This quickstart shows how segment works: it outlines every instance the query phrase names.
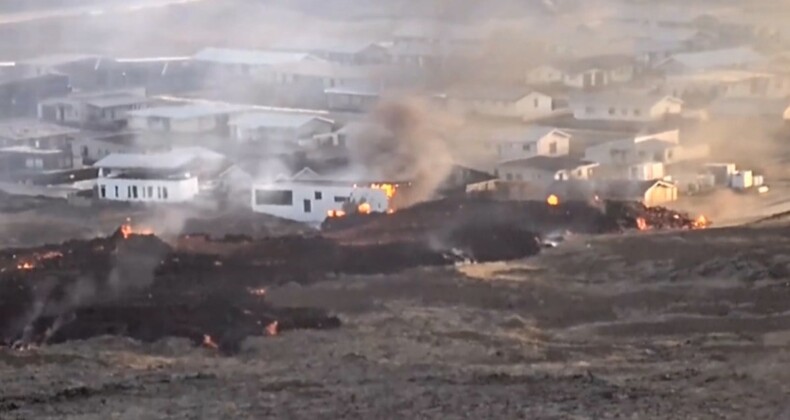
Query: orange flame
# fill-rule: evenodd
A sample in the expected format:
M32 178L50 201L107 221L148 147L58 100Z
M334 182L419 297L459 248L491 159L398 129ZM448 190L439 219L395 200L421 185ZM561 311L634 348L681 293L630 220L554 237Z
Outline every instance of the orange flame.
M128 239L132 234L139 235L151 235L154 233L152 229L145 228L139 229L133 229L132 224L128 222L121 225L120 231L124 239Z
M558 206L560 201L559 202L559 197L553 194L552 194L547 197L546 201L549 206Z
M642 231L650 229L649 228L649 226L645 218L641 217L637 217L639 218L636 218L636 224L638 229Z
M380 184L376 183L370 184L370 188L383 190L385 193L388 199L392 198L396 194L398 186L397 184L393 184L383 183Z
M342 217L346 215L345 211L341 210L330 210L328 211L327 212L327 216L331 218L338 217Z
M266 335L270 336L274 336L278 335L278 323L277 319L266 326L265 329Z
M360 204L359 203L358 209L357 209L360 214L370 214L372 210L371 206L368 202L364 202Z
M33 263L29 262L18 263L17 268L19 270L32 270L35 266Z
M695 229L702 229L707 228L710 224L710 223L707 218L703 215L699 215L692 223L692 227Z
M218 344L214 341L210 335L206 334L204 334L203 339L203 346L215 350L219 348Z

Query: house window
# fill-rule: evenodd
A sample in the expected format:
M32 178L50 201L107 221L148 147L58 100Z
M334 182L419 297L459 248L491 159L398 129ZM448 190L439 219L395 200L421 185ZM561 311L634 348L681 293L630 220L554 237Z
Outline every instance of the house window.
M663 154L660 152L655 152L654 155L653 159L656 161L660 161L659 162L663 160Z
M533 100L534 108L538 108L539 106L539 100L540 99L536 98Z
M348 197L339 196L335 196L334 198L334 202L337 203L344 203L350 200L349 199Z
M116 185L114 188L114 194L116 198L119 198L119 186Z
M162 198L162 187L157 187L157 198L160 199Z
M307 199L304 199L303 202L303 211L306 213L311 213L312 211L312 207L311 200Z
M100 188L100 197L102 198L106 198L106 187L105 185L101 185Z
M642 110L634 108L636 109L633 110L633 115L636 116L641 116L641 111Z
M523 145L522 146L522 150L526 152L530 152L531 150L531 144L525 144Z
M255 190L255 201L256 205L268 205L293 206L293 191L289 190Z
M138 187L135 185L131 187L131 193L132 198L137 199L138 197Z
M553 142L549 144L549 153L552 154L557 154L557 143L555 142Z
M616 109L614 107L610 107L608 111L609 113L609 115L615 115L616 113Z
M153 198L153 188L152 186L148 186L147 189L147 194L148 198Z
M166 200L168 199L168 191L167 187L162 187L162 198Z
M317 200L321 200L322 198L322 192L320 191L315 191L314 194L314 199Z

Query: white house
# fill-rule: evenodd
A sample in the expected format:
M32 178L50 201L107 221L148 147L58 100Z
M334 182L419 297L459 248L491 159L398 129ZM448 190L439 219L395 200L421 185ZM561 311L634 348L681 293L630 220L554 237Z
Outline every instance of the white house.
M344 65L355 66L386 63L389 59L386 49L378 43L366 40L350 39L293 39L289 38L287 40L275 44L271 49L282 51L307 53L327 61Z
M62 124L73 125L89 128L121 128L127 124L127 112L148 108L152 101L144 96L144 92L132 91L119 91L115 92L109 92L74 94L66 97L46 99L38 104L38 117L43 120Z
M214 72L215 74L233 76L270 77L272 66L308 61L320 60L319 58L307 53L282 51L215 48L211 47L201 50L192 57L195 62Z
M508 181L520 181L547 186L556 180L583 179L592 179L598 163L576 159L566 156L551 157L547 156L535 156L528 158L505 161L497 165L496 172L500 179Z
M683 101L671 96L622 91L624 92L609 92L572 96L570 101L570 105L575 119L580 120L634 122L645 122L658 121L673 116L679 116L682 111Z
M268 141L285 142L294 144L307 143L312 143L315 136L331 133L333 129L334 121L327 118L306 114L268 112L255 112L241 115L231 118L228 124L231 129L232 136L237 140L245 142L250 141Z
M596 88L618 83L630 82L635 76L635 65L634 60L631 56L611 54L586 57L572 60L563 60L533 68L527 74L526 80L528 84L562 84L568 87L577 88Z
M174 203L188 201L196 197L201 190L202 176L208 182L213 181L208 179L209 175L216 175L229 168L223 156L204 148L191 147L171 150L167 152L150 154L111 154L99 160L93 166L99 169L99 177L97 181L98 195L100 199L113 201Z
M249 110L247 106L222 105L217 104L188 104L190 105L156 107L127 112L128 128L135 130L174 133L188 133L188 134L209 132L224 128L231 117Z
M745 69L759 64L765 62L765 57L759 53L748 47L732 48L680 53L671 56L660 62L656 65L656 69L662 71L666 74L696 73L696 72L720 69Z
M537 156L563 156L568 155L570 147L570 134L556 128L548 127L533 126L523 128L501 131L495 134L494 138L494 142L497 148L497 156L500 161L522 159Z
M346 111L363 112L368 111L377 105L380 99L381 92L378 87L365 84L351 86L342 86L325 89L324 91L329 109L339 111Z
M536 90L520 88L501 88L468 87L446 94L448 110L455 113L508 118L515 118L525 120L533 120L554 115L557 111L561 110L562 101L556 99L549 94Z
M252 208L255 212L268 214L287 219L314 224L320 223L331 214L342 211L347 208L366 204L371 212L387 212L389 208L389 199L384 189L341 182L311 181L292 181L287 181L253 185Z

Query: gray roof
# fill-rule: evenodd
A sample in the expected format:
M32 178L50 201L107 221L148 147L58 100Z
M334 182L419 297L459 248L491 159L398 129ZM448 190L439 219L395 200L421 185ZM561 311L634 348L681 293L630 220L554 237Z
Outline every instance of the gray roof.
M371 47L375 48L379 47L377 43L372 41L361 39L341 39L309 38L303 39L290 39L277 43L272 47L274 50L298 52L323 53L331 53L354 54L360 53Z
M526 143L535 142L553 133L556 133L560 135L570 137L570 135L559 129L553 127L539 126L525 126L527 127L509 128L511 129L500 130L495 133L495 139L499 141Z
M764 60L764 56L748 47L740 47L736 48L722 49L683 53L676 54L668 58L665 63L674 61L691 70L701 70L717 68L722 68L750 64L754 64Z
M508 101L512 102L517 101L536 91L520 86L472 86L455 89L446 95L451 98L474 100L487 100Z
M107 156L94 163L93 167L115 169L178 169L196 160L218 160L224 158L224 156L211 150L199 147L187 147L170 150L169 152L146 154L132 153L114 153Z
M555 157L545 156L535 156L533 157L507 161L499 164L499 168L532 168L552 172L557 172L563 170L574 169L581 166L594 165L598 163L578 159L566 156L559 156Z
M31 119L14 119L0 121L0 139L17 140L29 140L45 138L64 135L73 135L79 133L79 130Z
M622 107L638 107L642 108L651 106L665 99L667 99L681 103L683 102L681 99L664 94L624 91L609 91L611 92L590 93L586 94L572 95L570 99L571 107L589 106Z
M126 114L131 117L155 117L173 119L182 119L197 118L207 116L214 116L239 113L251 109L249 106L237 105L211 104L191 104L180 106L168 106L156 107L140 110L131 111Z
M89 98L84 102L89 105L100 108L109 108L123 106L127 106L139 104L145 104L150 102L150 100L144 96L140 96L129 94L121 93L119 94L114 94L93 98Z
M194 60L225 64L240 64L261 66L265 66L296 62L316 58L306 53L259 50L229 49L214 48L205 48L193 56Z
M315 120L326 122L332 124L332 120L325 118L307 114L268 112L255 112L241 115L232 119L230 122L231 125L247 127L248 128L270 127L291 128L297 128Z

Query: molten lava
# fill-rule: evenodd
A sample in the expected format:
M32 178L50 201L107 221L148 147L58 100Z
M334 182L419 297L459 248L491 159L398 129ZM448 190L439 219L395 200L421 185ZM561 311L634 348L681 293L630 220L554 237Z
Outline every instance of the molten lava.
M265 331L266 335L270 336L274 336L278 334L278 321L276 320L269 324L265 327Z
M206 334L204 334L203 339L203 343L202 343L204 347L216 350L219 349L219 345L215 342L214 341L210 335Z
M341 210L330 210L328 211L327 212L327 216L331 218L338 217L342 217L346 215L345 211Z
M36 267L35 266L33 263L29 262L24 262L17 264L17 269L20 270L31 270Z
M398 186L397 184L390 184L384 183L380 184L376 183L370 184L370 188L383 190L385 193L388 199L390 199L396 194Z
M546 200L547 204L551 206L558 206L560 202L559 199L556 195L552 194L548 196Z
M357 210L360 214L370 214L372 210L372 208L370 204L366 202L362 202L364 203L359 204Z
M127 223L121 224L120 231L124 239L128 239L132 234L139 235L153 235L153 229L133 229L132 225L127 220Z
M703 215L700 215L694 220L692 224L692 228L697 229L702 229L706 228L710 225L710 221Z
M644 231L644 230L648 230L650 227L648 224L646 219L642 217L637 217L636 220L636 224L638 229Z

